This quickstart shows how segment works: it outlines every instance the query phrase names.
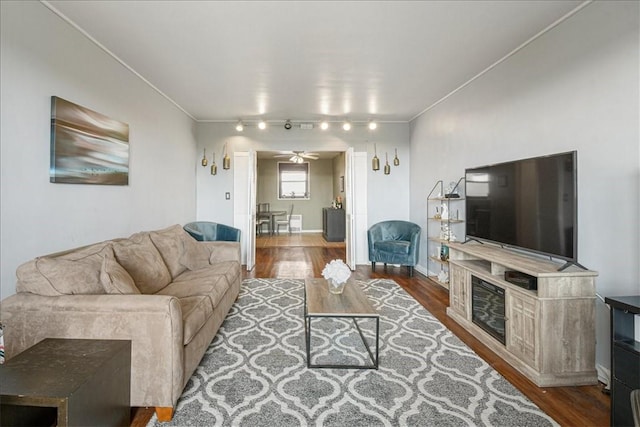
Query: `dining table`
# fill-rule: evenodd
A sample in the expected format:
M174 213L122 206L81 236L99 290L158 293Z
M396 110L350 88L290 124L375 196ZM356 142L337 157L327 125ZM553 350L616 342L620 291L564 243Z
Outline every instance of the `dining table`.
M268 218L269 220L269 234L272 235L274 234L275 226L275 218L282 215L286 215L288 211L284 210L275 210L273 211L262 211L257 213L257 218Z

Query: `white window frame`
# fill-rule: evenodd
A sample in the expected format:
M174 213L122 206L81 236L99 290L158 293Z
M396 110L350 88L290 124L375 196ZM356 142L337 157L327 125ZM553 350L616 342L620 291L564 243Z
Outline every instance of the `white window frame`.
M277 165L277 186L276 184L277 196L276 194L278 200L310 200L310 177L311 179L310 163L308 162L299 163L283 162L278 162ZM298 166L306 166L306 192L304 197L286 197L281 194L281 165L297 167Z

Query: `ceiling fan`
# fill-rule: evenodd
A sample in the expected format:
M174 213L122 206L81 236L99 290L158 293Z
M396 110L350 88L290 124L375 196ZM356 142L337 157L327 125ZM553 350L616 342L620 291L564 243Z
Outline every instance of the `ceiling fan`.
M303 163L304 159L317 160L319 155L318 153L307 153L303 151L292 151L288 152L284 152L281 154L273 156L276 158L284 158L289 157L289 161L295 163Z

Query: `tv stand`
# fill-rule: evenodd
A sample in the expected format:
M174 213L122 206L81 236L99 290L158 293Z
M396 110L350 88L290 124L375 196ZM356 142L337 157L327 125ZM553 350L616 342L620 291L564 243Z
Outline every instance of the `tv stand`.
M559 270L559 263L529 256L489 244L459 243L449 243L450 281L448 315L503 359L540 387L597 384L595 365L595 278L598 272L576 268ZM505 290L505 345L472 321L473 300L471 275ZM520 272L537 278L537 290L530 290L506 281L504 274L507 270Z

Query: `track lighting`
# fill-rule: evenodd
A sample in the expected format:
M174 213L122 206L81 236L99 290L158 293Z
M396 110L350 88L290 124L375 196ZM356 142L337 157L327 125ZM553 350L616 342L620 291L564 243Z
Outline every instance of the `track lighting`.
M368 124L369 131L370 130L375 130L377 127L377 123L375 121L371 120L370 120Z
M262 130L266 129L267 125L265 121L263 120L262 120L258 123L258 127L261 131Z
M347 131L351 130L351 123L349 121L345 121L343 124L343 130Z
M235 131L242 132L244 128L242 121L238 121L235 128L237 130Z

